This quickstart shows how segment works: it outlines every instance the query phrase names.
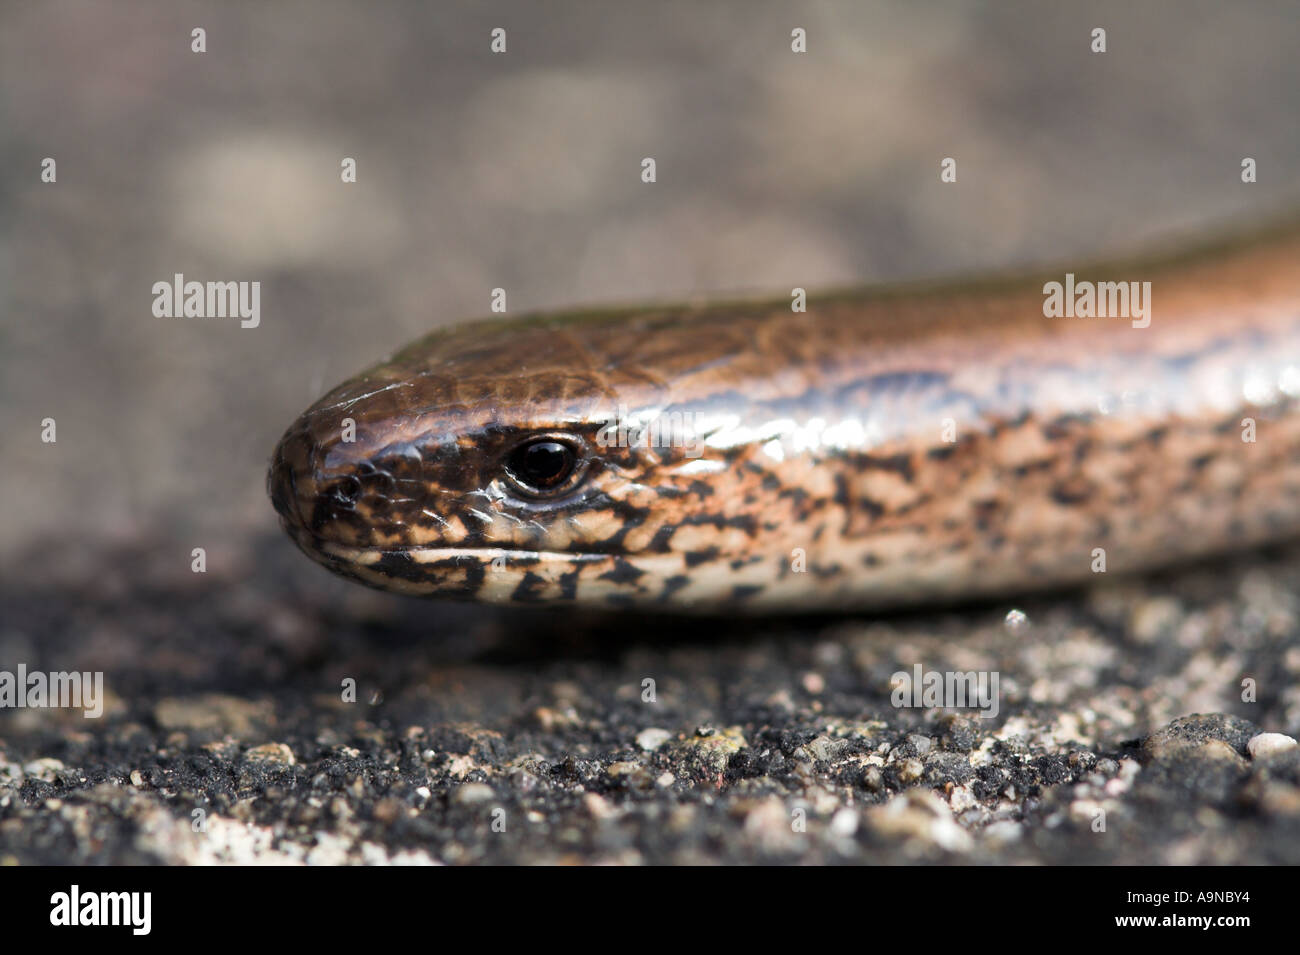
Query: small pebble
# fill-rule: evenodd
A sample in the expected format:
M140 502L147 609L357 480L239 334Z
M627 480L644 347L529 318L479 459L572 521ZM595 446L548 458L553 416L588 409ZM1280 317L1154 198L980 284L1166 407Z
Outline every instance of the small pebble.
M25 775L46 781L54 781L57 774L65 769L64 762L54 758L40 758L27 763L22 767Z
M491 801L496 798L496 793L490 786L480 783L471 783L460 786L453 794L452 801L461 805L472 805Z
M1004 844L1020 840L1023 831L1021 824L1008 820L1003 820L989 824L983 831L984 837L996 844Z
M1013 609L1005 615L1004 623L1008 631L1014 633L1018 633L1027 627L1029 623L1029 618L1024 612L1018 609Z
M909 784L917 782L922 776L924 772L924 767L921 761L915 758L909 758L902 763L898 771L898 776L900 781L905 784Z
M271 742L252 748L244 754L246 760L258 762L278 763L289 766L295 765L296 760L291 748L287 744Z
M885 787L883 775L878 767L874 766L869 766L862 772L861 784L867 791L875 793L881 792Z
M661 747L670 740L672 735L669 731L658 728L647 728L639 733L636 737L636 744L645 751L655 751Z
M850 838L856 833L859 823L859 817L857 811L851 808L846 807L837 811L832 818L829 827L831 833L837 837Z
M1278 733L1261 733L1251 738L1247 744L1247 749L1252 759L1264 759L1291 750L1297 746L1297 739Z

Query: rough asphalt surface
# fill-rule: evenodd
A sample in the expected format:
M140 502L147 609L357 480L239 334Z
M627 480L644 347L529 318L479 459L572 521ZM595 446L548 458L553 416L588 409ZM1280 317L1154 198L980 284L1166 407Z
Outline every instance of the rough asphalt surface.
M1247 743L1260 733L1300 731L1300 547L1288 547L1139 579L1109 580L1089 591L906 616L755 621L663 620L511 612L398 599L332 580L276 536L220 551L206 575L193 574L173 555L132 549L63 567L37 589L4 584L0 661L105 670L107 709L98 721L67 710L9 710L0 715L0 863L733 863L764 862L1299 863L1300 859L1300 748L1252 755ZM891 704L890 675L919 663L929 670L988 670L1000 673L1000 712L984 720L971 711L900 709ZM1003 619L1012 606L1029 615L1018 628ZM342 699L348 678L356 681L355 703Z

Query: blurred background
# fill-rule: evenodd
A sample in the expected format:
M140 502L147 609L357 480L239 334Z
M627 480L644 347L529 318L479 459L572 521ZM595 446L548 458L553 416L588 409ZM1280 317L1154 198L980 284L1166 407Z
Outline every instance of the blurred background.
M1134 248L1150 240L1264 218L1292 202L1300 160L1300 22L1294 2L912 3L492 3L50 3L0 2L0 501L0 566L9 582L84 562L93 573L99 545L143 540L187 569L190 546L207 545L210 564L234 572L239 540L277 526L264 490L264 465L281 430L325 389L437 324L486 315L492 287L506 288L511 313L562 306L860 283L988 269ZM261 281L261 325L153 317L151 285L180 272L196 280ZM1258 160L1259 183L1240 183L1241 157ZM939 183L939 161L957 158L957 184ZM357 159L358 183L340 183L341 158ZM44 417L57 419L58 444L38 440ZM641 183L640 160L657 159L658 183ZM57 159L57 184L40 182L42 158ZM1094 26L1107 29L1107 53L1089 52ZM790 52L792 28L807 30L808 53ZM506 54L489 51L492 28L507 30ZM191 29L204 27L208 52L191 53Z

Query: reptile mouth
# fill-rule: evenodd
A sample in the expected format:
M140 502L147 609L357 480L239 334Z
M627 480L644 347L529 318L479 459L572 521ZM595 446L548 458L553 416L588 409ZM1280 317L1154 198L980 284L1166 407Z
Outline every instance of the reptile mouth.
M579 562L591 562L614 559L617 555L596 553L531 550L490 547L435 547L416 545L398 546L356 547L317 540L313 543L318 551L330 557L363 566L375 565L392 556L401 556L418 564L435 565L451 561L471 560L479 562L503 561L507 563L522 564L552 561Z
M280 522L286 533L305 554L332 569L341 570L348 567L375 568L405 565L433 569L458 565L491 565L494 570L550 564L588 564L620 560L622 555L590 552L573 552L494 547L405 545L360 546L343 544L320 537L281 514Z
M616 554L569 552L495 547L399 546L352 546L319 539L303 528L288 528L297 546L316 563L364 585L394 593L496 603L526 604L650 600L660 579L682 572L680 555L626 556Z
M576 600L580 578L602 577L614 572L622 561L612 555L495 548L468 548L419 546L355 547L317 539L301 530L294 537L300 549L318 563L335 572L376 589L415 596L434 595L456 599L506 603L535 603Z

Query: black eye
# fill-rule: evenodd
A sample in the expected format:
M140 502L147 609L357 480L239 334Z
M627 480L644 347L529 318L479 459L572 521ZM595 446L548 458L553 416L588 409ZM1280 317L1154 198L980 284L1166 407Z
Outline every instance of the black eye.
M332 492L336 503L341 506L350 508L354 505L361 492L361 483L355 476L347 476L334 487Z
M540 497L550 497L566 492L576 485L581 476L579 454L570 443L551 437L543 437L521 444L510 453L506 461L506 475L519 491L529 496Z

